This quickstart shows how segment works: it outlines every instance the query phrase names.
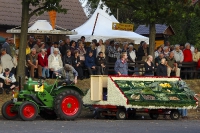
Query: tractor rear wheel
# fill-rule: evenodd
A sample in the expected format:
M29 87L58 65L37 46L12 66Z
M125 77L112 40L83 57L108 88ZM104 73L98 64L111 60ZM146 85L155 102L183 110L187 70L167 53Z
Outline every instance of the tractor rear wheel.
M38 113L38 109L36 105L34 103L30 102L25 102L20 105L18 113L21 119L25 121L31 121L35 119L37 117Z
M80 96L79 93L73 90L67 90L59 94L58 95L55 100L54 105L54 110L58 117L59 118L63 120L73 120L77 118L81 112L82 108L82 101Z
M10 100L10 101L5 102L2 107L1 110L1 112L4 118L8 120L12 120L17 118L18 117L18 113L16 112L12 112L11 109L14 105L13 101Z
M57 119L57 116L54 111L45 110L41 110L39 114L40 116L46 120L53 120Z

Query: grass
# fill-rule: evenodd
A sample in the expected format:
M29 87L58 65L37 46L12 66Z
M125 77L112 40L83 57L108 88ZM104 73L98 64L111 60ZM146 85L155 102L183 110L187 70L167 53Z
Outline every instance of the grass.
M200 80L196 79L194 80L185 80L188 85L196 94L200 94ZM90 79L85 79L83 80L78 80L78 83L75 85L79 88L84 92L86 92L90 87ZM188 116L193 119L200 119L200 107L195 110L189 110L188 112ZM3 103L11 99L12 99L12 94L7 95L6 93L5 95L5 91L4 93L0 95L0 107L1 107ZM54 80L50 79L49 79L45 81L48 82L46 83L53 84L54 82ZM200 101L200 98L199 99Z

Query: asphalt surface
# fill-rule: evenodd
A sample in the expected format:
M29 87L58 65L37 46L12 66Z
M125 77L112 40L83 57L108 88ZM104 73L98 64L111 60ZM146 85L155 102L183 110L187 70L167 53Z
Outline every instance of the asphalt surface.
M19 119L12 121L6 120L1 117L0 118L0 133L171 133L200 133L200 120L187 120L183 119L177 120L115 120L101 119L101 120L89 118L79 118L74 121L69 121L53 120L55 121L45 120L41 119L40 117L33 121L22 121Z

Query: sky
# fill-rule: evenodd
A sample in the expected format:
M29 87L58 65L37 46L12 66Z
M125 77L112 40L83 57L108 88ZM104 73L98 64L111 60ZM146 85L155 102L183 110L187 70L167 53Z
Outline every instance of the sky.
M88 15L86 5L88 0L79 0L83 8L86 15L87 17Z

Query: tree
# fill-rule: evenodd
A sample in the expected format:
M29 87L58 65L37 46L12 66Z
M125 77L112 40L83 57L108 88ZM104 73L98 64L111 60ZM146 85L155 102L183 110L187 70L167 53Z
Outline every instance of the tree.
M27 39L28 25L29 21L32 16L36 14L36 15L40 15L44 13L45 11L49 11L54 10L58 12L61 12L66 13L67 11L67 9L63 9L61 5L59 3L62 1L60 0L22 0L22 12L21 27L20 42L19 53L19 57L17 71L17 77L20 76L22 77L22 82L20 83L24 83L25 79L25 66L26 56L25 51L27 43Z
M117 8L123 9L125 8L129 9L129 10L128 14L130 11L133 16L130 18L140 24L145 24L150 27L149 28L150 33L149 34L149 44L150 54L154 56L155 44L155 38L156 32L155 25L156 23L165 24L169 24L173 22L181 21L189 16L191 17L195 16L194 9L192 5L191 7L191 1L189 0L181 0L183 1L177 0L122 0L118 1L114 0L102 0L111 10L111 11ZM96 2L96 0L88 0L91 2Z

